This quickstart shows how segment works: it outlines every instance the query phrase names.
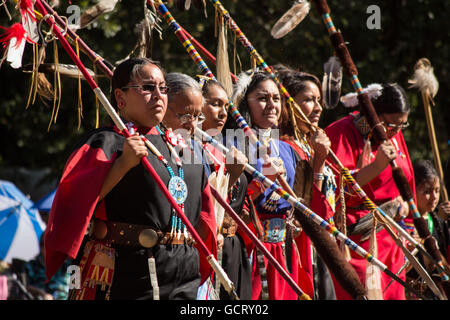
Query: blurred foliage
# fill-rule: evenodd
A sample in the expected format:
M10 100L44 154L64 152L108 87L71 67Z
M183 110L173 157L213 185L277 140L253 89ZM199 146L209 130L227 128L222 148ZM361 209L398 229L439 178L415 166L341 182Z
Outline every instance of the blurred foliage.
M412 108L409 121L411 125L404 133L413 160L423 158L432 159L432 155L421 97L417 90L408 88L407 80L412 77L414 65L419 58L426 57L432 62L440 87L433 109L434 122L444 170L448 169L449 149L449 129L450 113L445 109L450 103L449 73L450 49L448 34L450 27L450 2L438 0L378 0L348 1L328 0L332 18L337 28L341 30L357 68L363 86L376 82L397 82L407 90ZM57 121L47 130L54 102L43 103L39 98L26 110L26 106L30 84L30 74L12 68L5 62L0 70L0 135L2 140L0 154L0 168L13 167L24 167L32 169L51 167L53 178L59 178L66 160L84 134L95 127L95 97L85 81L82 85L83 118L79 130L77 116L77 93L78 87L76 79L62 78L62 99ZM323 65L333 53L327 32L313 2L309 14L300 25L281 39L275 40L270 35L270 30L277 20L291 7L293 0L264 1L246 0L224 0L223 4L244 33L268 64L283 63L315 74L322 78ZM91 49L109 61L114 63L130 54L138 39L136 26L143 18L143 0L122 0L113 11L104 15L91 25L77 33ZM152 58L161 62L167 71L183 72L193 76L200 73L164 20L160 22L162 38L153 30ZM215 56L218 42L214 35L215 25L215 11L211 3L207 1L206 14L192 5L189 11L180 10L173 1L169 1L168 7L177 21ZM252 67L249 55L239 42L234 46L234 36L229 32L230 65L233 66L233 53L235 48L241 62L235 72ZM366 23L370 15L366 12L368 5L378 5L381 10L381 29L369 30ZM324 110L320 125L324 127L350 111L339 105L335 110ZM19 18L12 1L8 1L8 7L13 14L13 21L9 21L4 9L0 7L0 25L9 26ZM97 2L72 0L71 4L80 6L83 11ZM102 90L109 96L109 80L101 77L99 84ZM31 63L32 47L27 44L23 64ZM60 0L60 4L55 9L61 15L65 15L68 2ZM349 78L343 78L343 94L353 90ZM70 63L68 56L59 44L60 63ZM46 62L53 62L53 44L48 44ZM83 53L80 57L86 66L93 70L93 63ZM101 109L101 126L110 122L107 114ZM214 65L204 57L206 63L214 73ZM49 74L48 79L53 84L53 75Z

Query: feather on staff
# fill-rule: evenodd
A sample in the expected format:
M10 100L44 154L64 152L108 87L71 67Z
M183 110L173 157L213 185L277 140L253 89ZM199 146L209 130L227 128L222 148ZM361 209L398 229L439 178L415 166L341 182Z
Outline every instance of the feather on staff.
M341 92L342 78L343 74L341 65L337 57L333 56L324 64L324 72L322 84L322 90L324 103L324 107L328 109L334 109L338 104Z
M274 39L278 39L283 37L297 26L308 14L310 10L310 3L306 0L297 0L287 12L283 14L283 15L274 25L271 30L271 34Z
M407 80L410 85L410 88L416 88L421 92L427 123L428 133L432 147L434 163L436 169L439 175L441 183L441 194L443 201L448 201L448 196L444 181L444 176L435 132L434 125L430 103L434 106L435 104L433 99L436 95L439 88L439 84L434 74L431 62L426 58L421 58L415 63L413 79Z
M329 8L326 0L314 0L324 23L326 26L332 43L347 75L351 78L355 90L358 94L359 103L363 110L371 128L373 128L374 135L380 143L387 140L386 132L378 125L380 121L377 115L370 99L367 94L363 92L362 86L358 78L358 71L353 61L340 31L337 30L332 21ZM396 166L395 160L390 162L393 178L403 199L409 204L412 213L414 225L415 225L420 237L424 240L424 244L426 251L413 239L408 235L406 238L429 257L430 257L438 268L447 296L450 292L450 285L449 278L445 273L445 271L440 253L437 248L436 239L430 233L428 229L427 224L421 216L414 202L413 194L403 171L400 167ZM391 225L396 226L396 224L390 221ZM400 228L399 230L405 231Z

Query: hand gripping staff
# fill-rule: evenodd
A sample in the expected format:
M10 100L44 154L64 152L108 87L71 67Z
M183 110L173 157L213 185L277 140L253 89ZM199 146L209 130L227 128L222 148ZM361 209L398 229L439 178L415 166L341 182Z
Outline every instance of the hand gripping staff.
M215 80L215 77L189 40L182 31L180 27L165 5L159 0L153 0L153 2L157 4L157 9L160 14L166 21L172 29L192 59L196 64L203 74L210 78ZM292 197L294 193L284 179L279 179L282 185L281 187L271 181L270 186L274 186L278 193L284 198L289 195L294 201L295 204L297 201L300 207L293 205L302 212L304 208L312 212L318 219L312 219L317 223L326 229L331 233L336 236L333 232L338 230L331 226L319 216L315 214L309 209ZM237 108L230 99L229 111L244 132L257 147L262 146L256 137L239 112ZM214 3L218 2L220 6L219 10L224 14L225 19L229 21L232 28L236 33L240 41L244 41L250 45L248 41L223 7L218 1L214 1ZM407 285L401 279L397 277L383 264L381 270L400 281L403 286ZM371 255L367 253L364 249L360 248L364 251L363 255L369 262L374 260L380 262ZM258 62L264 63L266 71L273 75L272 70L268 67L259 55ZM351 242L343 242L351 248L357 245L343 234L338 232ZM285 95L288 94L286 88L281 92ZM257 54L255 49L252 47L252 53ZM150 5L152 5L152 0L147 0ZM277 83L282 86L279 80ZM301 113L301 109L298 106L298 109ZM262 179L265 178L261 173ZM361 254L358 250L353 249ZM348 244L352 243L352 247ZM285 191L286 189L290 194ZM329 229L334 228L334 230Z
M286 192L275 182L273 182L247 163L245 164L244 169L255 178L262 182L267 187L276 192L304 215L295 215L303 222L305 221L304 216L309 218L336 238L343 242L347 246L369 262L377 266L381 270L408 290L419 295L422 299L427 300L423 295L412 288L406 283L391 271L380 261L373 256L342 233L335 227L330 224L303 204L297 199ZM197 128L196 127L195 134L204 141L211 144L224 153L228 153L230 150L220 143L205 132Z
M354 64L343 38L342 34L336 30L330 15L330 10L326 0L314 0L323 21L327 28L331 41L342 64L346 73L351 77L351 81L358 95L359 104L361 105L371 128L375 131L375 135L380 142L386 141L387 137L385 132L380 124L380 121L368 96L363 90L362 86L358 78L358 70ZM449 296L450 292L450 279L446 273L441 254L438 248L436 239L430 234L427 223L419 213L413 198L413 194L402 169L396 165L395 160L390 163L392 168L393 176L395 182L403 199L408 203L413 217L414 224L420 236L423 240L426 251L413 239L410 236L406 238L417 246L416 247L434 262L438 269L446 295Z
M173 208L177 213L207 258L209 263L215 272L219 273L219 278L227 292L235 299L239 299L237 295L233 284L228 277L213 255L206 246L190 222L179 207L150 163L147 158L142 158L141 162L146 169L157 183L160 188ZM101 90L84 67L82 63L60 31L56 26L53 17L49 15L40 0L36 0L35 4L39 11L43 14L43 18L52 28L66 51L75 63L98 98L118 128L122 132L125 137L129 137L130 133Z
M290 105L296 107L293 109L305 124L309 125L310 129L314 131L319 129L317 127L312 125L309 120L302 111L270 68L249 41L231 17L229 13L223 6L219 0L210 0L229 23L231 29L235 32L236 36L242 44L256 60L258 64L262 66L268 73L272 75L275 81L279 85L280 90L287 100ZM363 201L368 210L376 212L375 210L379 212L384 220L389 222L400 233L410 242L414 244L420 250L426 254L431 260L432 258L421 246L417 241L413 238L388 215L371 200L351 175L349 170L345 168L331 149L329 149L329 157L336 163L344 178L350 185L355 192ZM410 202L414 198L410 197L406 201ZM413 265L418 266L414 262ZM406 187L410 187L407 184ZM434 288L433 284L430 283ZM414 205L415 210L417 210Z
M157 4L157 11L165 20L185 48L189 55L196 64L203 74L209 78L217 81L214 75L208 67L176 21L169 11L167 7L163 4L161 0L146 0L151 5L153 5L152 1ZM229 108L228 110L244 133L249 137L251 143L259 150L264 147L248 125L231 99L229 101ZM287 182L280 176L278 179L283 188L293 193Z
M248 228L238 215L234 211L229 205L225 209L241 227L244 231L255 244L259 248L263 251L263 253L267 258L270 263L274 266L291 286L293 290L297 292L301 300L312 300L307 294L302 291L291 277L273 257L269 251L263 246L252 232ZM212 186L211 188L212 194L221 204L226 203L226 202L218 193ZM97 54L90 49L85 43L80 41L80 43L83 43L86 49L86 52L94 61ZM58 16L55 11L51 11L57 22L64 26L65 26L66 22ZM106 65L101 69L110 79L112 76L112 71ZM78 37L73 31L69 33L70 28L67 28L68 32L71 36L74 35ZM41 1L45 7L49 7L45 2ZM145 142L149 148L150 147L147 140Z
M219 0L210 0L229 23L231 29L235 32L236 36L245 48L247 49L257 62L266 71L273 76L275 82L279 85L281 93L284 95L290 105L295 107L293 109L302 120L306 124L314 131L320 129L310 123L309 119L305 116L301 109L289 94L286 89L276 76L270 67L266 63L249 41L233 19L231 17L229 13L223 6ZM420 247L420 245L402 228L391 218L378 207L374 204L357 183L351 175L349 170L345 168L331 149L329 149L329 157L336 163L344 178L348 182L359 197L364 200L364 203L368 210L374 211L376 209L390 224L394 225L397 231L401 233L411 242ZM435 287L434 285L430 283L431 286ZM414 262L413 265L418 266Z

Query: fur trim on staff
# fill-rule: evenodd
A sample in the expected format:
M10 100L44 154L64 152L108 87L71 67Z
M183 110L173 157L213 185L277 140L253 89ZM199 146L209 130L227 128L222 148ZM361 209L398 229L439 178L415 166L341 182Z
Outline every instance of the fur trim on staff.
M295 209L294 213L296 218L300 223L303 229L314 245L318 253L341 286L355 299L364 299L366 291L355 270L345 258L339 249L336 243L330 236L328 232L315 223L304 214Z
M422 58L415 64L415 71L412 79L408 80L409 85L410 84L409 88L418 88L421 92L425 92L427 89L433 99L435 97L439 88L439 84L434 74L434 69L432 66L430 61L426 58Z
M355 107L359 104L358 98L358 94L353 92L352 92L345 95L340 98L341 103L346 107L350 108ZM369 85L362 91L367 93L370 99L375 99L379 97L382 93L382 88L381 84L375 83Z
M231 96L233 92L233 85L232 80L230 75L230 71L228 51L227 28L227 24L224 20L223 16L220 13L218 16L218 26L219 24L218 33L218 42L216 58L216 72L217 80L221 83L225 90L227 96Z

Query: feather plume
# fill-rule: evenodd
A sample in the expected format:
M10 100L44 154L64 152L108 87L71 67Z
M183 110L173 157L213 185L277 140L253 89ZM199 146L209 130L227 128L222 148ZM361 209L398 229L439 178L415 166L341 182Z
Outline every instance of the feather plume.
M247 89L251 82L252 78L253 72L241 72L238 77L238 79L234 86L233 91L232 100L234 105L238 106L242 100L245 95Z
M82 29L86 27L92 23L102 15L109 12L113 11L116 5L119 0L100 0L97 4L91 7L84 11L80 18L80 29Z
M185 9L186 11L190 9L191 4L191 0L186 0L184 5L185 7Z
M219 31L217 52L216 57L217 57L216 64L217 76L217 80L221 83L225 90L228 96L232 96L233 85L230 73L230 69L228 52L227 29L226 25L223 20L223 17L219 16L220 21L219 24Z
M355 107L359 104L358 98L358 94L354 92L351 92L341 97L340 100L343 105L348 108ZM381 95L382 91L382 87L379 83L375 83L367 86L367 87L362 91L367 93L370 99L375 99L379 97Z
M217 173L213 172L208 179L210 184L218 191L222 198L226 199L227 195L229 180L229 174L225 174L224 169L225 171L225 165L226 164L222 163ZM225 210L215 198L213 198L216 218L217 232L221 232L223 222L225 214Z
M21 17L21 21L23 26L26 31L29 38L34 42L39 42L39 35L38 31L36 15L35 16L33 1L29 0L21 0L17 3L20 9Z
M14 23L10 28L0 27L6 31L0 36L0 43L2 43L4 48L6 48L5 56L7 61L10 62L11 67L16 69L22 67L22 59L25 46L27 41L31 42L23 25L19 23Z
M336 56L332 56L324 65L324 72L322 84L322 88L324 100L324 107L327 109L332 109L336 107L339 101L340 96L341 92L342 78L343 74L342 67L339 60Z
M414 74L412 79L408 80L409 85L410 84L409 88L418 88L422 92L428 91L432 98L434 98L439 88L439 84L434 74L434 69L432 66L430 61L426 58L421 58L416 64L414 68L415 70Z
M292 6L274 25L271 30L271 34L273 38L278 39L283 37L297 26L308 14L310 10L310 3L306 0L296 0Z

